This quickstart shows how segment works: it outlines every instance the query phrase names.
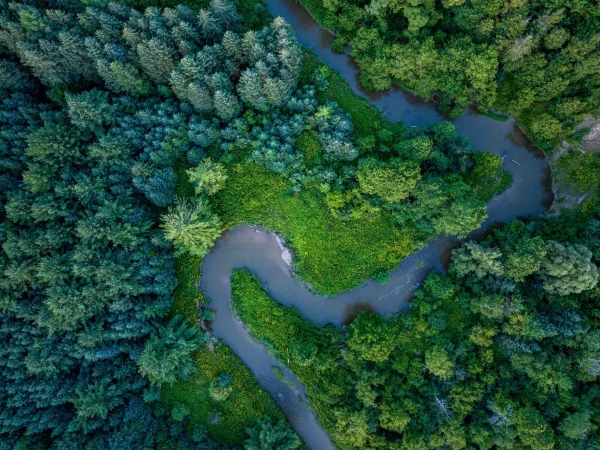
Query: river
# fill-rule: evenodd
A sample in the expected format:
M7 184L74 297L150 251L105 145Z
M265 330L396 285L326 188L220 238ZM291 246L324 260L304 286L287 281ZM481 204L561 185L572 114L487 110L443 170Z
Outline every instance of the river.
M331 323L339 326L348 323L360 310L367 309L385 314L398 312L406 308L411 297L429 271L444 270L444 263L458 242L455 238L447 237L438 238L400 263L399 267L390 273L389 281L384 285L369 281L361 287L332 298L325 298L314 294L298 284L292 276L288 252L276 236L263 229L247 226L240 226L224 233L203 261L200 287L211 302L215 315L211 325L212 334L226 343L252 371L261 387L269 393L309 449L322 450L334 448L329 437L310 410L305 389L290 371L270 356L263 345L255 341L230 309L231 289L230 278L233 270L246 268L256 275L272 297L281 304L296 306L306 319L321 325ZM454 120L457 130L470 138L474 148L504 155L504 167L513 174L513 185L488 203L488 218L478 232L486 229L496 222L509 222L521 216L542 214L550 206L552 199L550 168L542 151L532 146L514 121L498 122L469 110L463 116ZM401 120L407 126L431 124L444 119L432 105L399 88L377 93L366 93L359 87L357 66L349 55L335 53L329 48L333 38L329 32L320 28L303 7L293 0L266 0L271 15L284 17L292 26L300 43L312 49L321 60L340 73L356 93L365 97L381 108L389 119L395 121ZM273 372L272 366L279 366L295 388L279 380Z

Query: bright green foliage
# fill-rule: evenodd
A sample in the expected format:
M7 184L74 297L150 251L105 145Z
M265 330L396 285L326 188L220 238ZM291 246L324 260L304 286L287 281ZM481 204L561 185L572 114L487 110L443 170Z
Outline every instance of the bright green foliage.
M263 417L267 414L278 420L283 419L283 415L269 395L261 389L250 370L242 363L237 355L222 342L218 342L212 349L207 346L203 346L191 355L197 370L189 381L176 380L172 385L163 385L161 399L168 405L184 404L189 408L191 423L200 424L206 427L211 438L219 442L226 442L241 445L246 437L245 429L254 425L258 417ZM170 314L181 314L193 323L198 323L198 305L206 302L197 285L200 275L201 259L188 254L177 257L176 268L178 284L174 294L174 301ZM210 388L214 380L224 373L231 375L231 393L226 402L214 401ZM223 414L223 420L217 424L212 423L214 412L217 407ZM189 195L193 195L193 187L191 189Z
M543 260L547 253L544 241L539 237L529 237L526 235L521 237L514 245L509 244L505 244L506 263L505 261L506 275L516 281L523 281L524 278L540 269Z
M192 351L198 349L203 340L197 328L190 325L188 321L181 316L174 316L166 326L159 326L158 330L152 334L139 358L138 363L140 372L154 384L160 385L164 383L172 384L177 376L186 379L195 373L196 368L190 355Z
M436 346L425 352L425 367L434 375L443 380L450 378L453 374L453 365L449 358L448 353L443 349Z
M300 338L293 337L290 343L290 350L292 357L296 363L302 366L308 366L313 362L318 350L317 346L308 340L304 340Z
M554 448L553 435L552 430L545 421L542 415L535 409L529 406L518 411L515 415L513 420L520 439L523 443L533 450L549 450Z
M412 161L404 161L398 158L394 158L386 163L378 161L373 158L369 158L360 164L357 171L357 175L361 189L365 194L376 195L388 202L398 202L408 197L410 193L415 187L417 182L421 177L419 165Z
M309 168L314 166L318 163L318 159L322 156L323 152L317 136L317 133L313 131L309 132L304 132L299 135L296 145L299 151L303 154L305 162Z
M386 360L391 352L397 344L394 327L380 315L363 312L356 317L351 326L351 336L348 340L348 344L349 348L358 353L360 358L368 361L381 362Z
M480 226L487 217L487 212L485 203L475 198L457 198L446 210L434 212L442 215L433 220L436 233L443 233L449 235L455 235L459 237L466 237L468 230L473 230Z
M591 262L592 254L585 246L579 245L561 244L557 242L551 241L546 244L546 254L541 265L542 269L539 273L540 278L546 291L560 295L568 295L574 293L579 293L592 288L597 284L598 278L598 274L597 267Z
M202 197L196 197L191 201L184 199L177 199L174 206L169 208L169 212L161 217L161 224L166 238L173 243L180 254L188 252L193 255L201 257L205 255L221 232L219 219L215 216L211 215L211 211L207 201Z
M194 184L196 192L199 195L205 194L210 196L222 189L227 178L223 164L219 163L214 163L210 158L206 158L197 166L186 171L190 181Z
M300 447L301 442L297 435L281 420L274 425L268 415L266 418L258 420L255 428L250 428L246 429L248 437L243 445L246 450L269 450L273 449L284 450L293 450Z
M225 373L221 373L217 378L213 379L211 383L209 388L209 392L214 401L225 401L231 394L233 390L233 386L231 385L232 379L230 375Z
M484 109L493 106L514 115L532 138L548 150L561 142L562 138L576 136L575 125L587 115L598 110L598 81L592 74L597 73L598 49L598 12L586 3L510 2L494 2L454 0L372 0L366 3L361 1L303 0L304 4L320 24L334 32L336 49L341 50L348 42L361 69L360 82L367 89L384 90L395 82L418 93L422 98L434 100L441 111L454 117L460 115L471 101ZM575 97L580 102L576 114L566 117L556 109L564 100Z
M586 245L597 256L600 248L595 217L571 212L556 219L537 219L527 224L517 222L496 231L481 244L466 243L466 250L454 253L492 259L481 274L474 267L461 273L452 270L450 275L430 274L415 295L408 310L387 321L378 314L362 312L348 328L318 327L303 319L297 310L279 305L267 295L256 278L244 271L233 273L232 300L235 310L257 339L267 342L281 363L287 363L294 342L312 343L318 349L314 361L305 367L290 357L290 368L307 389L309 401L337 448L386 448L399 444L400 448L437 449L446 445L450 448L531 449L584 448L598 439L597 384L600 373L600 347L597 342L600 326L595 309L599 289L593 288L557 301L556 296L547 292L537 278L544 270L543 265L516 282L506 275L513 266L505 252L517 248L522 257L540 258L539 241L552 248L557 238L568 234L573 242L560 244L564 248Z
M502 168L502 162L501 158L494 154L487 152L480 152L473 154L474 167L465 175L465 182L474 188L476 197L487 202L495 196L505 190L510 184L512 180L511 175Z
M488 275L503 275L504 270L501 261L502 253L497 249L490 249L473 242L468 242L453 252L452 266L451 270L461 277L472 274L479 278L482 278Z

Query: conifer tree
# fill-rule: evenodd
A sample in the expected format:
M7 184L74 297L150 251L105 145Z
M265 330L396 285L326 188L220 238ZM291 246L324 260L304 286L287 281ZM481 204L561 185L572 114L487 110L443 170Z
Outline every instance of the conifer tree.
M137 51L141 67L151 80L159 84L163 84L169 81L171 73L175 68L174 52L168 45L156 38L153 38L148 41L145 41L137 45Z
M204 113L211 112L214 108L213 104L213 100L209 90L203 83L197 82L193 82L188 85L187 95L187 99L198 112Z
M195 373L197 369L190 355L191 352L199 348L203 339L197 328L191 325L181 315L175 315L166 326L160 326L150 337L138 361L139 371L154 384L159 385L166 383L172 384L178 376L185 380Z
M257 72L253 69L246 69L241 76L237 88L240 98L250 106L260 111L267 111L269 107L267 100L263 93L262 86L262 81Z
M93 90L75 94L67 93L65 98L67 103L68 113L71 119L72 123L81 129L96 130L113 122L114 108L108 102L108 93L94 89Z
M146 77L136 67L129 63L124 63L117 61L108 62L106 59L99 59L97 62L97 68L98 74L102 77L108 88L115 92L125 92L134 95L142 95L148 92L150 85Z
M162 217L162 221L161 225L165 233L165 237L174 244L179 254L189 253L193 255L201 257L205 255L212 246L214 242L221 232L218 218L212 215L210 208L206 200L201 197L196 197L193 204L186 200L176 199L174 206L170 208L168 213Z
M222 91L220 90L215 92L213 101L216 114L224 121L228 121L232 119L238 115L241 111L241 106L236 96L232 93L228 91Z

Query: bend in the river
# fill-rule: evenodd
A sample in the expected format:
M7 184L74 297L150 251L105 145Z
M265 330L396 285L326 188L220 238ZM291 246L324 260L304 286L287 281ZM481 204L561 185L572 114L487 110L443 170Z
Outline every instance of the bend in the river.
M390 273L389 282L383 285L370 281L358 289L330 298L316 296L294 280L290 268L281 253L285 252L276 236L263 229L246 226L240 226L225 233L203 261L201 288L210 300L215 313L211 332L226 343L252 371L260 385L270 394L309 449L325 450L334 448L329 437L309 408L305 389L290 371L270 356L263 345L255 341L231 310L231 274L234 269L247 268L256 275L272 297L280 303L297 307L306 319L321 325L329 323L340 325L349 322L361 309L370 309L384 314L396 313L406 307L410 298L430 270L443 270L442 260L459 241L446 237L437 239L401 262L398 268ZM488 218L482 229L497 221L508 222L522 216L539 214L545 212L552 199L549 165L541 150L534 148L513 121L501 123L469 111L454 121L458 131L470 137L474 148L504 155L504 167L514 175L513 184L505 192L488 203ZM332 37L330 33L320 28L301 5L292 0L267 0L267 6L272 15L284 17L294 29L300 43L312 49L320 59L342 74L353 90L381 108L390 120L400 120L407 125L427 125L442 119L433 106L399 89L373 94L364 92L357 83L358 70L351 56L334 53L330 48ZM273 366L280 366L286 376L296 385L295 389L280 381L271 370Z

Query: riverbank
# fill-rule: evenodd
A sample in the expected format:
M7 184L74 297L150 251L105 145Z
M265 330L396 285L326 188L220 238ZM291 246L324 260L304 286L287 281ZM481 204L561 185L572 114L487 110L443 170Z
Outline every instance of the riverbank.
M558 156L562 155L562 148L556 148L550 151L541 150L546 156L551 167L548 171L549 174L548 179L552 181L547 183L551 188L552 193L548 203L547 212L550 214L558 214L561 208L570 208L580 205L580 201L583 194L574 184L564 180L557 184L556 177L551 174L560 172L558 165ZM331 45L335 36L333 29L335 17L331 18L332 22L328 24L327 19L331 14L326 11L322 6L320 0L304 0L294 4L296 6L286 6L287 9L297 15L301 15L298 9L302 8L310 19L319 25L321 29L330 34L330 38L327 43ZM485 112L481 114L496 120L504 121L509 120L513 121L516 125L527 138L531 140L525 127L514 118L502 111L490 110L491 113ZM274 15L283 11L281 4L290 4L284 1L275 5L275 2L266 2ZM416 93L403 87L399 87L404 91L414 97L418 97ZM301 27L308 27L306 19L301 19L298 23ZM577 151L577 146L571 147L572 151ZM593 129L588 135L593 135ZM588 198L595 198L591 194Z
M274 231L279 231L297 253L301 276L307 275L301 265L316 272L322 283L329 283L330 293L344 291L396 266L398 261L412 253L414 257L405 258L400 269L390 276L390 282L376 290L372 281L347 296L329 301L317 296L311 304L318 312L317 322L349 323L362 308L372 308L367 305L374 302L382 313L395 312L403 308L427 271L441 267L440 259L451 243L437 239L415 255L415 248L401 247L412 240L409 235L405 240L393 234L389 219L363 222L357 225L331 221L317 186L293 196L291 187L280 177L254 164L239 160L230 162L228 168L239 183L229 194L229 199L216 198L214 207L224 220L226 229L235 227L241 222L262 224ZM281 390L281 382L272 385L269 376L276 378L271 369L272 361L266 358L263 346L255 346L251 338L233 331L240 325L228 321L228 286L221 287L226 303L213 299L211 306L216 312L212 325L215 336L221 338L232 350L225 357L228 366L241 365L236 353L253 372L245 371L241 377L247 385L239 391L242 398L252 399L252 373L263 388L267 389L275 403L283 409L291 424L304 423L305 409L295 393ZM388 118L397 119L394 113L385 115L379 107L360 97L344 77L333 70L328 89L318 94L320 101L335 100L351 117L355 125L355 139L387 129L394 134L405 129L401 122L391 123ZM540 207L538 202L544 187L537 180L544 176L533 172L517 173L512 191L490 202L490 223L496 220L509 220L522 212L536 213ZM535 163L544 160L531 151L523 151L522 137L518 133L506 137L512 126L505 123L502 128L492 128L494 134L503 137L494 142L506 143L513 155L526 166L528 160ZM488 139L489 122L478 122L486 118L466 115L457 127L470 126L483 132L475 136L478 147L485 149ZM182 384L176 388L177 393L165 399L177 401L189 400L192 405L205 401L201 380L198 397L191 394L194 384ZM307 83L320 62L313 53L303 72L303 80ZM243 420L236 420L238 430L254 416L260 417L270 407L268 401L262 410L251 411ZM197 414L211 431L213 411L206 408ZM178 192L193 192L189 185L184 190L185 175L178 176ZM440 115L425 108L426 121L435 122ZM197 302L191 294L186 309L192 310ZM264 363L269 369L269 375L263 373L256 363ZM417 107L409 116L416 117L423 110L418 102ZM246 251L265 257L261 247ZM206 363L220 355L216 353L206 353ZM529 189L531 196L523 202L522 189ZM505 145L492 149L496 153L506 152ZM227 416L217 425L226 430ZM281 296L291 295L287 284ZM224 242L222 238L216 245L223 250ZM243 248L238 244L234 252L240 253ZM219 375L208 370L208 377ZM394 99L388 99L388 106L394 104ZM278 258L282 251L277 244ZM401 107L411 106L405 101ZM232 204L236 213L230 213ZM227 231L225 239L233 234Z

